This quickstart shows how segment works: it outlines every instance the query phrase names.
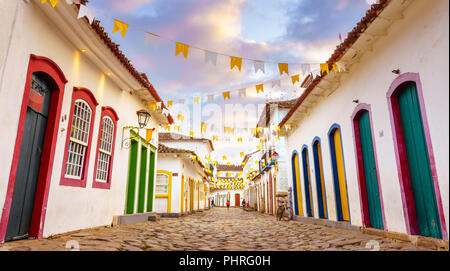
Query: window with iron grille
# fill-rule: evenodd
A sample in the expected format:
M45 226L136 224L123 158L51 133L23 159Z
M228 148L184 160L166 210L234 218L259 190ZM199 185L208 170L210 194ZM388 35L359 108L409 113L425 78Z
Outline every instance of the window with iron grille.
M68 151L66 167L65 172L65 177L79 179L81 179L83 172L85 160L87 153L88 144L89 138L89 134L91 126L91 121L92 111L88 103L83 100L76 100L74 104L73 114L71 127L70 134L70 141L68 147Z
M96 176L96 180L100 182L108 182L108 177L113 145L114 131L114 124L113 120L109 117L105 115L102 120L100 140L98 154L97 169Z

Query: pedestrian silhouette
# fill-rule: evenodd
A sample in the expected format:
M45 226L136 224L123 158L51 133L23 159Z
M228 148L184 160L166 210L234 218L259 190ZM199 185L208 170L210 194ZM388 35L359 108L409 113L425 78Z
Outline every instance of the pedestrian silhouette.
M228 200L227 199L226 206L227 206L227 210L229 210L230 205L230 201Z

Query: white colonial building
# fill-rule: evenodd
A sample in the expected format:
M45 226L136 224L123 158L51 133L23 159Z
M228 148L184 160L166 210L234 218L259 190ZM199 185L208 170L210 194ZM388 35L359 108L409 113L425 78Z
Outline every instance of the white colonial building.
M5 132L0 134L0 206L0 242L28 237L39 238L70 231L111 224L114 216L152 211L153 188L158 137L151 134L154 129L172 122L171 117L160 110L150 111L151 118L143 128L138 127L137 110L146 110L151 102L165 106L145 75L138 72L96 20L90 24L86 17L78 19L79 6L60 1L56 7L35 0L31 1L1 1L0 16L4 27L0 28L0 122Z
M289 156L289 184L293 189L295 215L347 222L357 226L374 228L384 231L435 237L448 240L449 214L449 59L449 0L423 0L388 1L383 0L371 8L329 59L322 75L312 80L293 108L280 123L282 135L286 136ZM334 63L344 68L344 72L334 72Z

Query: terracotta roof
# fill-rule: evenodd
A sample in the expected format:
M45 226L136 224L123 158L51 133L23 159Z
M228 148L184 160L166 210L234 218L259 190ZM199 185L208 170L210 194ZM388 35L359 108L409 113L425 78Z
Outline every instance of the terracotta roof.
M241 166L235 165L229 165L217 164L217 170L220 171L242 171L243 169L244 168L240 165Z
M378 16L391 1L392 0L379 0L377 4L373 4L370 9L366 11L366 15L362 18L352 30L352 31L348 33L346 39L340 44L336 48L334 52L327 61L330 70L332 70L333 65L341 59L345 54L350 47L357 41L360 36L367 28ZM314 78L292 108L280 123L279 126L281 126L285 124L310 93L315 87L326 75L321 75Z
M180 134L174 133L159 133L159 141L181 141L179 140L186 141L197 141L202 142L209 143L210 146L212 151L214 150L213 144L211 140L206 138L197 138Z
M193 155L197 156L197 154L193 151L181 149L174 148L168 147L160 143L159 145L158 143L158 153L163 153L182 154L186 154ZM196 160L196 161L202 169L206 167L200 161Z
M157 102L162 102L162 108L167 108L162 100L150 82L145 74L137 71L130 61L123 53L119 48L118 44L114 43L101 25L99 20L95 20L90 25L100 38L111 51L130 73L144 88L148 89L149 93L154 97ZM167 117L170 124L173 124L173 119L169 113ZM85 4L89 1L83 1L81 3ZM88 18L83 18L89 23ZM79 10L80 5L76 4L76 5Z

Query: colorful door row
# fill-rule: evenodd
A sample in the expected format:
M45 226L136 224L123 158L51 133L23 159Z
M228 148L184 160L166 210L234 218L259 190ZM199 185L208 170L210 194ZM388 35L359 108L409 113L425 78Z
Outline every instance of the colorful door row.
M416 234L438 238L443 238L442 226L443 216L441 209L440 197L435 196L440 192L432 171L434 162L430 160L432 150L428 135L428 128L424 126L424 107L420 100L416 80L402 80L392 88L388 97L391 113L391 121L394 132L394 138L399 169L400 184L403 192L402 198L404 206L407 224L410 234ZM381 229L385 229L383 205L376 150L372 126L370 104L359 104L352 116L353 131L357 165L363 226ZM338 221L350 221L349 205L342 140L341 127L334 123L328 133L328 140L330 148L331 165L337 217ZM303 202L306 203L306 215L310 217L314 216L308 145L303 145L300 154L294 150L292 157L292 167L294 202L295 215L303 216ZM327 219L327 201L323 168L321 142L320 137L315 137L312 142L312 157L317 196L318 218ZM303 163L300 170L300 159ZM300 184L303 177L303 186ZM305 197L304 202L301 195Z

